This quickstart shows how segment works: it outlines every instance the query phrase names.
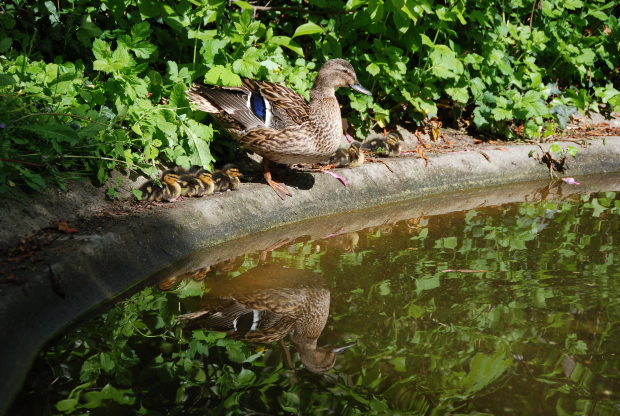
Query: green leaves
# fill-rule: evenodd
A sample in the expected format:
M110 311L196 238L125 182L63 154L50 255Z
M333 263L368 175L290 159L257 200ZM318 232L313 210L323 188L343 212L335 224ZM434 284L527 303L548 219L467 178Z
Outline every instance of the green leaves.
M97 59L93 63L93 69L109 73L119 72L125 69L128 69L136 64L135 60L131 56L127 48L124 44L119 44L117 49L113 52L111 52L109 44L96 38L93 45L93 53Z
M324 31L322 28L314 23L309 22L297 27L293 36L293 38L300 36L313 34L318 33L323 33Z
M53 141L60 142L65 141L72 145L78 143L80 139L76 131L67 125L63 124L48 124L44 125L34 125L26 128L29 130L49 139Z
M241 85L241 80L238 75L234 74L231 70L228 69L224 66L218 65L210 69L205 76L205 83L214 85L229 86L237 86Z
M304 56L303 51L299 44L298 44L290 38L286 36L274 36L269 39L268 43L275 45L285 46L295 52L299 55L303 57Z
M236 73L241 75L245 77L252 77L258 70L261 66L258 60L262 55L261 51L255 48L251 47L244 52L242 59L236 60L233 64L233 69Z
M429 57L432 65L430 69L434 75L440 78L457 78L457 60L452 53L449 52L442 49L434 49L431 53Z

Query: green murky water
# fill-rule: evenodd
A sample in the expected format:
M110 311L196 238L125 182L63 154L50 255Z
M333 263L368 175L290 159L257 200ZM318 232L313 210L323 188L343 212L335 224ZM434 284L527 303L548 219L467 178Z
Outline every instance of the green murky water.
M614 192L601 192L562 200L502 205L438 216L415 218L380 227L339 234L319 240L298 240L264 252L250 253L223 263L166 280L129 298L78 330L66 335L42 352L9 414L32 415L65 414L119 415L228 414L367 414L620 415L620 310L619 229L620 199ZM228 334L253 341L234 340L204 327L236 330Z

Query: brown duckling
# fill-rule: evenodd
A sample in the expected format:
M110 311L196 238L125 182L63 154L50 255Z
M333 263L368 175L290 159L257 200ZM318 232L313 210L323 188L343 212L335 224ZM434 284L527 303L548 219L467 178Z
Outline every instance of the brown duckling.
M400 155L401 150L401 146L399 142L399 137L397 133L391 132L384 138L379 137L369 138L362 144L362 148L383 157L395 157Z
M361 152L361 144L357 142L352 142L349 148L347 149L340 148L331 156L328 162L338 168L349 167L358 167L362 165L364 161L364 156Z
M243 176L235 165L231 164L226 164L222 169L214 172L212 176L212 179L215 184L215 189L223 192L229 189L232 190L239 190L240 181L239 177Z
M192 197L201 197L205 195L211 195L215 189L215 184L212 179L212 174L207 170L201 169L195 173L195 178L187 175L182 176L180 180L184 189L182 193L183 196Z
M189 183L191 179L195 178L197 174L202 168L201 166L197 165L192 165L188 170L179 166L175 167L175 172L179 175L179 179L181 182L184 188L188 182Z
M148 181L139 188L142 192L142 201L165 201L170 202L176 200L181 194L182 189L179 181L179 177L177 173L171 170L168 170L162 173L161 186L154 183L154 181Z

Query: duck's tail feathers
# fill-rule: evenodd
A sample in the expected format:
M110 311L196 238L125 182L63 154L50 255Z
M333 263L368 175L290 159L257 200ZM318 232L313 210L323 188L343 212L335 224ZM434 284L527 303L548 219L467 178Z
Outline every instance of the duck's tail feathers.
M223 111L211 103L205 95L205 88L198 85L194 84L190 89L185 92L189 100L197 105L198 109L201 111L209 113L220 113Z

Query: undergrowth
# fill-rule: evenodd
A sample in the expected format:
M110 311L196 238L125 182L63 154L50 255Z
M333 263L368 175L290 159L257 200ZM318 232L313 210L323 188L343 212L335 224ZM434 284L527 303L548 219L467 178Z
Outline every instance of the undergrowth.
M192 110L183 92L194 81L222 85L239 85L239 75L285 83L307 97L316 69L329 58L343 57L354 65L361 83L373 92L372 97L339 90L343 112L362 137L371 129L406 119L417 122L439 114L445 125L484 130L508 139L537 138L551 126L563 129L573 112L610 112L620 110L620 94L617 89L620 61L620 26L618 22L618 1L580 0L482 0L478 2L413 0L315 0L251 4L241 1L205 0L90 0L29 1L15 0L0 3L0 195L11 195L16 187L41 188L51 180L62 189L66 177L90 176L105 182L111 169L123 167L154 177L159 163L211 167L215 159L230 157L237 146L209 124L204 113Z

